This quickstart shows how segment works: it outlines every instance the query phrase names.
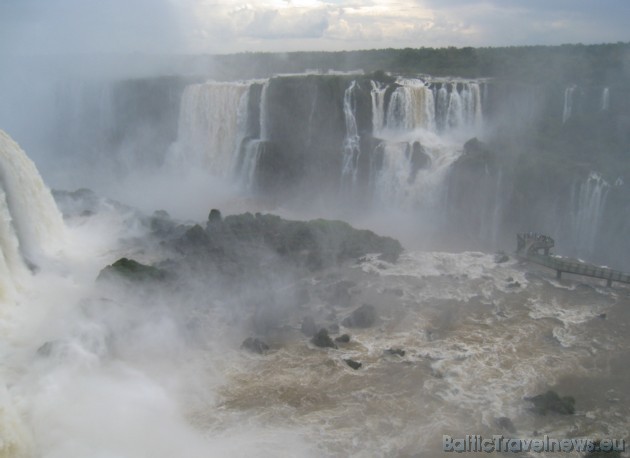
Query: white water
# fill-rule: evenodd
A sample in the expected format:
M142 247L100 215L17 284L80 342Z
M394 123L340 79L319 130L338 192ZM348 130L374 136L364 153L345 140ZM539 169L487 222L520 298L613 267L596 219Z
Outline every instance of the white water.
M154 458L226 456L298 457L303 456L440 456L441 434L501 433L492 421L499 416L510 416L522 437L529 437L534 430L554 431L560 437L585 418L594 418L586 433L615 436L628 430L623 402L605 405L604 412L589 410L587 415L534 417L522 397L543 392L565 374L585 376L594 353L608 348L625 351L630 346L613 332L593 332L603 312L613 315L628 308L589 288L574 291L552 286L527 273L515 260L497 265L492 255L474 252L455 253L405 252L396 265L369 254L364 261L307 278L312 298L305 308L291 311L282 323L286 335L266 356L249 355L238 349L243 337L234 303L221 304L215 295L218 285L207 285L199 297L189 291L130 291L93 283L101 267L126 254L148 263L161 258L161 250L145 246L146 236L133 213L107 208L92 216L76 216L69 221L72 250L76 255L27 278L29 290L21 294L23 306L0 318L0 457L5 458ZM336 323L363 301L377 304L380 321L372 328L344 330L352 334L351 343L333 351L316 348L296 330L305 313L334 313ZM357 281L351 307L323 305L319 293L331 290L329 284L347 276ZM364 367L354 372L343 361L346 357L361 361ZM404 357L383 355L387 348L405 349ZM45 342L51 342L49 355L36 352ZM606 369L599 367L595 377L607 377ZM585 396L578 398L580 409L589 399Z
M435 83L434 89L430 89L425 82L419 79L407 79L399 78L396 83L400 85L393 93L386 112L384 108L384 96L386 88L372 85L373 126L385 125L382 129L375 131L375 136L382 139L383 162L381 167L371 171L370 176L376 203L381 206L421 210L425 218L432 218L435 223L440 216L444 193L443 183L449 168L462 153L462 140L481 134L482 122L481 90L478 82L451 82ZM413 170L411 153L414 142L418 142L430 159L428 166L417 171L415 177L410 176Z
M572 198L572 224L575 236L574 245L579 256L583 256L587 259L593 255L597 241L599 230L602 224L603 214L610 185L599 173L591 172L588 178L574 187Z
M348 180L351 188L357 184L358 164L361 153L360 146L360 140L355 113L356 111L356 101L354 98L354 91L356 87L356 81L353 81L344 93L343 107L346 130L346 135L344 139L343 150L342 177L342 185Z
M572 116L573 108L573 101L574 93L577 87L575 86L570 86L565 89L564 98L564 102L562 118L562 123L566 123L568 119Z
M435 131L435 117L433 93L425 84L422 80L414 79L400 79L396 82L401 85L392 93L387 112L384 117L386 122L387 129L393 131L407 131L419 129L424 129L430 131ZM382 115L378 114L375 116L379 117Z
M49 190L43 182L33 163L13 140L4 132L0 130L0 298L0 302L14 302L17 291L23 284L28 274L25 261L37 264L47 257L58 253L63 246L65 238L65 230L61 215L57 209Z
M608 111L610 107L610 92L608 87L606 87L602 90L601 107L601 111Z
M233 170L234 162L239 144L239 115L243 110L249 83L234 83L209 82L202 84L196 84L187 86L182 97L179 121L177 142L172 147L167 160L169 166L188 168L200 167L215 176L225 176Z

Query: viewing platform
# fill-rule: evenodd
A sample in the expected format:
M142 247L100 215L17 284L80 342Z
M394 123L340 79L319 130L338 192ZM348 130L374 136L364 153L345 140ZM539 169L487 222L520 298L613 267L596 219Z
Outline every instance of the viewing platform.
M611 287L613 281L630 284L630 274L608 268L602 267L572 259L558 257L550 255L550 250L554 247L555 242L551 237L544 235L531 232L517 234L517 255L537 264L556 270L556 278L560 279L563 272L573 274L602 279L607 280L607 286Z

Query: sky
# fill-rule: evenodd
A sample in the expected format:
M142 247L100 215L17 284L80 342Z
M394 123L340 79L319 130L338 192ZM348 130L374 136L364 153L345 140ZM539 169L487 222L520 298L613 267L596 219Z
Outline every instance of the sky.
M320 50L327 51L382 48L466 46L500 46L544 44L630 42L630 0L288 0L251 0L247 2L223 0L0 0L0 54L23 55L97 53L197 54L201 53L222 54L235 52Z

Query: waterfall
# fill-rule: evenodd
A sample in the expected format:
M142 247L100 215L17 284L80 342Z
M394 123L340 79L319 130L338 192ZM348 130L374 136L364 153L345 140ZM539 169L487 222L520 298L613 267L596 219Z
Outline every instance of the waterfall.
M233 168L233 162L239 142L239 113L246 104L245 98L249 87L249 83L231 83L209 82L202 84L194 84L185 88L181 103L177 141L169 153L169 163L174 163L187 168L200 167L215 175L224 176Z
M242 187L247 191L251 191L255 189L256 181L255 183L256 177L255 175L259 159L264 150L265 142L257 139L252 140L248 140L243 147L242 162L240 170L238 173L238 178Z
M574 238L575 247L580 255L591 256L594 252L597 243L597 237L601 224L607 196L611 186L603 179L601 175L595 172L591 172L589 176L585 181L574 187L574 190L572 199Z
M0 129L0 301L9 300L14 296L16 286L27 272L26 261L35 263L44 256L56 254L62 247L65 237L65 226L50 191L45 185L34 164L19 146L6 134Z
M427 211L434 210L439 211L438 207L443 190L441 186L449 168L458 157L461 152L456 144L445 141L431 133L425 133L416 140L409 142L385 142L381 143L382 160L372 166L379 168L372 173L375 196L377 203L390 207L397 206L404 208L421 208Z
M400 79L396 82L401 85L392 93L387 112L385 116L387 128L391 130L404 131L408 131L421 128L431 131L435 131L435 106L433 92L427 87L423 81L416 79ZM374 116L380 117L380 113Z
M235 177L245 191L254 191L256 184L256 172L259 160L264 151L269 136L268 117L268 95L269 79L263 84L259 94L259 99L251 99L254 103L258 102L258 106L257 113L251 113L247 110L244 116L253 118L245 122L244 125L252 123L257 121L257 127L254 132L248 133L249 137L239 142L240 146L240 155L235 172ZM253 86L250 86L250 93Z
M601 107L601 111L608 111L610 106L610 97L609 88L605 87L602 92Z
M263 140L269 140L268 114L268 91L270 80L267 80L264 84L262 90L260 102L260 138Z
M346 130L343 147L342 184L349 181L350 187L353 188L356 184L358 172L358 163L361 152L360 147L360 140L355 113L356 111L356 101L354 96L354 92L356 87L356 81L352 81L351 85L344 91L343 108Z
M372 123L373 133L376 137L380 134L384 127L385 117L384 118L385 94L388 87L379 82L371 81L372 90L371 91L372 110L373 116Z
M451 89L450 94L448 100L448 104L446 114L445 126L450 129L454 129L464 124L464 120L463 105L462 98L457 90L457 83L451 83Z
M437 127L439 131L444 131L446 127L445 122L447 118L447 114L449 102L448 97L448 91L445 83L442 83L437 91L436 115L437 123Z
M569 118L571 117L573 109L573 100L574 92L577 86L571 86L565 89L564 98L564 103L562 119L563 123L566 123Z

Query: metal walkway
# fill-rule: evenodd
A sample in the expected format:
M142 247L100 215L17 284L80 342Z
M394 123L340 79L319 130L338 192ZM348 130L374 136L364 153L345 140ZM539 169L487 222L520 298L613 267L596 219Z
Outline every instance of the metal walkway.
M560 279L563 272L607 280L607 286L611 286L613 281L625 283L630 283L630 274L619 271L582 262L570 259L557 257L549 255L549 251L555 244L554 240L550 237L534 233L517 234L517 249L516 254L530 261L552 269L556 270L556 278ZM544 254L539 253L540 249L544 251Z

